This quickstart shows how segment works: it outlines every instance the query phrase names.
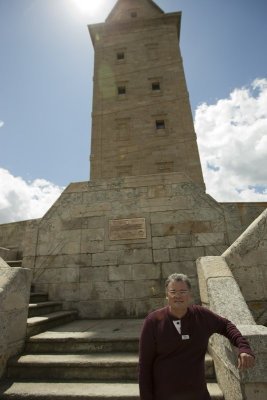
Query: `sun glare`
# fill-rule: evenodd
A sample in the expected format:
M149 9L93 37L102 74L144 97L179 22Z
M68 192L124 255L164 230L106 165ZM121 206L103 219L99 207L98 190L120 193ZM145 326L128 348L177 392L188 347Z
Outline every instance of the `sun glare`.
M99 12L106 2L106 0L73 0L73 2L79 10L81 13L86 14L92 16L94 16Z

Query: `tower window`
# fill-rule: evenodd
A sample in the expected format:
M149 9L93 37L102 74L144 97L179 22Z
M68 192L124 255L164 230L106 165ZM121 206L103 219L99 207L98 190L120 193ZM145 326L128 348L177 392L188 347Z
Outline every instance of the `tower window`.
M152 95L155 96L162 95L163 93L163 77L157 76L153 76L155 77L148 78L149 86L149 90L150 90ZM161 117L161 116L157 116L159 120ZM162 119L164 119L163 117Z
M165 129L165 121L163 120L156 120L156 128L157 130L161 130Z
M115 62L118 64L124 63L126 61L127 55L127 49L122 47L114 49L115 50L114 54Z
M124 60L125 58L124 52L118 52L117 55L117 60Z
M153 82L152 85L152 90L155 91L159 91L160 89L160 82Z
M118 95L121 95L126 94L126 86L119 86L118 89Z
M137 16L137 12L133 11L134 12L130 12L132 13L130 14L132 18L136 18Z

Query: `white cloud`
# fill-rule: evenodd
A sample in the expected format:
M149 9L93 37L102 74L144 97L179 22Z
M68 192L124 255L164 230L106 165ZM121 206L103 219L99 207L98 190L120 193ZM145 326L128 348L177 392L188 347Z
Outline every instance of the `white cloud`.
M20 177L13 176L10 172L5 169L0 168L0 223L6 223L29 219L42 217L44 214L52 205L59 196L63 189L62 187L57 186L50 182L43 179L37 179L32 182L27 182Z
M195 115L195 127L198 138L198 142L204 177L208 193L218 201L267 201L267 79L256 79L250 86L234 90L227 99L222 99L213 105L201 104L197 109Z
M4 122L0 120L0 128L3 127L4 123Z

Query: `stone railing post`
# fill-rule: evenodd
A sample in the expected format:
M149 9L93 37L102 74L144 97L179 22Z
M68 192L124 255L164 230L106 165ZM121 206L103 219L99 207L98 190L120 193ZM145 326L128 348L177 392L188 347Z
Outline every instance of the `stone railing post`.
M27 318L31 283L32 272L28 269L24 268L9 267L4 260L0 257L0 378L4 376L7 361L9 357L18 353L22 350L25 342Z
M220 335L213 335L210 340L209 349L214 360L218 382L224 394L225 400L265 400L267 397L267 328L256 324L251 313L235 280L224 258L220 256L218 257L202 257L197 260L197 267L202 304L218 314L228 319L236 325L242 334L247 338L256 357L256 366L242 374L237 367L237 349L224 337Z

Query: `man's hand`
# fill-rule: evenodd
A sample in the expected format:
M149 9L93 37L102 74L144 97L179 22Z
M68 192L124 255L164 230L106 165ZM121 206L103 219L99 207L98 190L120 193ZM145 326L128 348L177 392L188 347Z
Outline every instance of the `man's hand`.
M255 363L255 358L249 354L245 353L241 353L239 356L238 361L238 368L240 368L242 372L245 372L246 369L254 367Z

